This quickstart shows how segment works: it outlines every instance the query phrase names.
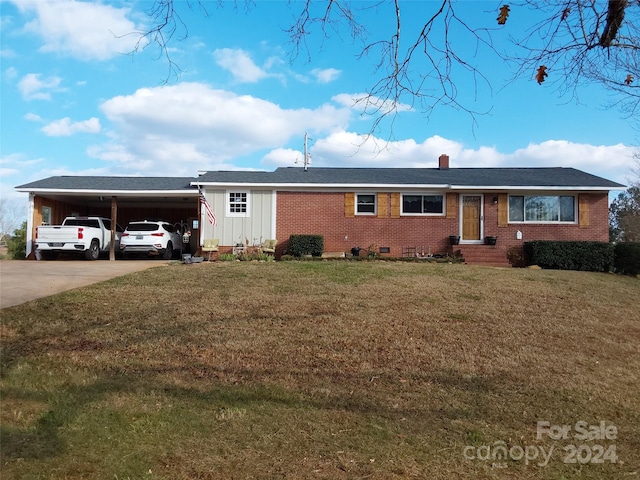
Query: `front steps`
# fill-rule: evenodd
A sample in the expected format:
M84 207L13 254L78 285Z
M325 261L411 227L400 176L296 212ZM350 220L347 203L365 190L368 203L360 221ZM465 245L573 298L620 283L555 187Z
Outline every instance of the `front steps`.
M509 261L505 250L496 245L470 244L462 244L452 246L453 253L463 257L465 259L464 263L470 265L488 266L501 267L512 267Z

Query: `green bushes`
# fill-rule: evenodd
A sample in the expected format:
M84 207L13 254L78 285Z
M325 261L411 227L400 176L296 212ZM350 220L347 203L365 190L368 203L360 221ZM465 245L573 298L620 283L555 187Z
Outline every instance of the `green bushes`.
M7 242L8 250L8 257L17 260L21 260L25 259L26 251L26 235L27 223L24 221L20 228L14 230L13 235Z
M605 242L583 241L532 241L524 243L524 253L529 265L535 264L543 268L553 269L607 272L611 270L614 264L614 249L612 244Z
M615 259L614 262L615 271L618 273L625 274L636 275L640 274L640 242L622 242L615 245L614 250Z
M269 262L273 262L275 258L273 255L267 253L257 252L251 252L247 253L243 253L236 255L232 253L221 253L217 256L219 261L227 262L232 261L252 261Z
M311 255L315 257L319 257L322 255L324 248L324 237L321 235L315 235L295 234L290 236L288 245L287 254L296 257L300 257L304 255Z

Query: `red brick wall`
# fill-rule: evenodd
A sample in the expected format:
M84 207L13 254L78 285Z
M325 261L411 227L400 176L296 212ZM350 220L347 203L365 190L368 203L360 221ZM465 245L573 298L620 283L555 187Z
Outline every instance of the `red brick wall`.
M277 222L276 229L280 247L287 248L284 244L291 234L320 234L324 236L325 252L348 252L354 247L358 246L365 249L371 245L378 247L390 247L390 256L402 256L402 246L413 246L424 247L426 254L430 246L432 253L446 253L449 242L448 237L457 233L459 229L456 211L456 218L434 217L410 217L392 218L389 210L384 218L362 215L351 217L345 217L345 194L340 192L331 193L299 192L277 192Z
M586 195L589 205L589 226L581 226L577 224L510 224L506 227L497 227L497 206L492 204L492 195L485 196L485 235L497 235L500 247L506 250L514 246L521 246L525 241L543 240L588 241L598 241L609 242L608 209L608 193L602 193L580 194L580 196ZM516 234L518 230L522 232L522 240L516 240ZM575 201L578 202L578 196Z
M278 253L283 254L290 234L320 234L324 236L325 252L349 252L355 245L365 249L371 245L378 247L390 247L390 256L401 256L403 246L424 247L425 253L446 253L449 249L449 236L459 234L459 213L457 208L452 219L438 216L392 218L389 210L384 218L373 216L358 216L350 217L345 215L345 192L277 192L276 229L279 242ZM520 245L525 241L549 239L560 240L585 240L608 241L608 200L606 192L589 194L590 214L590 227L576 225L548 225L510 224L506 227L498 227L497 206L493 201L495 194L484 194L485 236L494 235L498 237L498 247L506 252L508 248ZM523 234L523 240L517 240L515 234L519 229Z

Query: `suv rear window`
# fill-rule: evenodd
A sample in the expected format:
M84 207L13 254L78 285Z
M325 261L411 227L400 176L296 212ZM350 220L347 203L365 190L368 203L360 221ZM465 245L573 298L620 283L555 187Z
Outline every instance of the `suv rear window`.
M126 230L129 231L155 231L159 229L159 228L158 224L154 223L132 223L127 226Z

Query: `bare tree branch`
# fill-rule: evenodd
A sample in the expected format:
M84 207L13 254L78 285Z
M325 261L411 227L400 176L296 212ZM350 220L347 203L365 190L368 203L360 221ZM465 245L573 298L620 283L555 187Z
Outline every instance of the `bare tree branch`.
M488 113L475 107L480 92L492 92L492 85L485 73L491 65L476 65L475 58L461 55L470 41L475 43L476 51L480 49L492 52L498 61L513 61L516 66L512 80L524 78L531 79L541 65L546 66L548 83L556 86L562 95L569 93L577 98L578 86L585 84L597 84L612 94L612 104L632 120L640 105L640 0L551 0L544 2L533 0L518 0L509 5L510 18L539 18L543 19L530 27L521 38L510 38L512 45L522 54L507 54L494 48L493 38L504 37L493 15L463 20L455 11L456 0L421 3L431 11L420 30L414 33L404 28L403 15L405 6L411 3L400 0L381 0L363 4L349 0L289 0L289 6L296 12L293 23L285 30L290 39L292 60L304 52L308 61L312 59L308 38L319 35L321 46L335 35L341 38L345 35L362 44L358 60L373 56L375 77L364 98L359 99L366 113L373 116L375 130L385 118L393 117L401 111L418 106L428 119L435 107L442 105L468 112L474 126L478 115ZM156 0L148 13L153 26L140 34L140 40L133 53L154 43L168 62L170 73L177 76L180 68L171 60L168 48L170 42L187 38L188 28L177 9L180 4L174 0ZM369 32L361 18L372 11L390 18L388 32ZM183 3L190 9L199 8L205 15L209 14L205 0L187 0ZM474 100L460 97L461 87L473 86ZM244 4L249 11L254 2L247 0ZM224 0L218 0L217 5L221 8Z
M556 85L562 94L570 92L577 97L577 87L586 84L598 84L612 94L612 106L616 106L631 119L637 110L640 102L640 1L612 0L606 3L594 1L561 1L541 3L531 0L519 3L516 7L545 12L546 17L531 28L522 39L511 39L526 55L513 58L519 66L513 78L518 78L536 70L541 63L548 67L550 82Z

